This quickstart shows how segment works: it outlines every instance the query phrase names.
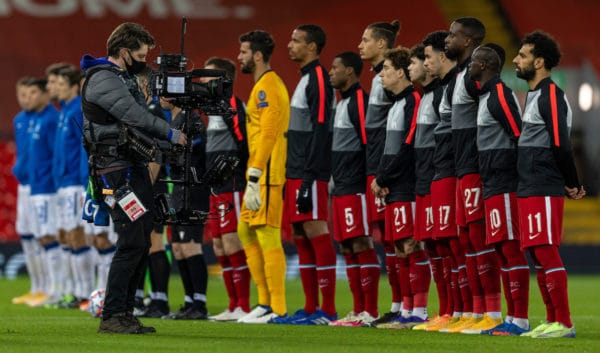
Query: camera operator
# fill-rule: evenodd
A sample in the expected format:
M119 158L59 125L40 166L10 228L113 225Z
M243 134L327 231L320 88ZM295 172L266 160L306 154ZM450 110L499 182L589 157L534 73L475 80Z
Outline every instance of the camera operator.
M107 42L108 57L98 59L86 54L82 59L81 66L86 72L86 80L82 89L82 106L85 118L85 139L88 145L91 173L97 189L102 189L103 200L109 207L115 230L119 236L109 274L103 316L98 332L135 334L155 332L155 328L143 326L132 314L136 287L144 273L147 264L153 213L150 208L153 203L151 183L147 163L132 153L123 130L133 128L157 138L168 140L174 144L186 144L186 136L179 130L171 129L167 122L158 118L147 110L145 101L134 76L144 68L148 51L156 44L152 35L139 24L123 23L112 32Z
M178 312L165 318L184 320L206 320L208 315L206 305L206 293L208 277L207 267L203 256L202 241L204 230L204 224L184 225L172 224L171 240L173 255L178 265L185 292L184 305ZM195 168L198 175L203 175L205 170L206 136L206 127L198 115L193 112L189 120L189 137L192 141L191 166ZM193 185L188 189L191 200L191 209L208 212L209 207L209 195L208 188L204 186ZM172 117L171 126L182 131L186 129L186 113L167 99L160 97L160 103L162 108L170 111ZM184 208L184 195L186 191L184 185L174 184L172 197L175 210L180 211ZM183 167L171 164L171 172L174 180L182 179L184 171Z

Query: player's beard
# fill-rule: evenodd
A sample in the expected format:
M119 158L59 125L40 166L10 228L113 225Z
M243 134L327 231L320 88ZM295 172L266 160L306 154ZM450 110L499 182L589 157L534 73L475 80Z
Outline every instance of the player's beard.
M254 71L256 66L254 60L250 60L245 64L242 65L241 71L244 73L248 74L252 74Z
M522 79L526 81L531 81L535 76L535 70L532 63L526 67L522 69L517 70L516 73L517 77Z
M445 52L446 57L450 60L458 60L458 58L463 54L459 52L460 51L450 47L446 47Z

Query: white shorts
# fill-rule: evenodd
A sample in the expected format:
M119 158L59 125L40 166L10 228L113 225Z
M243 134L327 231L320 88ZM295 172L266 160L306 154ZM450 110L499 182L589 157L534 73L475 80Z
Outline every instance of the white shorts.
M15 225L15 229L18 235L24 235L33 234L33 224L35 224L35 213L31 212L30 189L30 185L23 185L19 184L17 191L17 211Z
M57 190L57 214L58 220L57 227L66 231L69 232L82 225L82 220L83 200L82 195L83 187L79 185L62 187Z
M56 214L56 194L39 194L30 196L30 208L33 212L31 233L37 238L49 235L55 236L57 235Z
M100 226L84 221L83 222L84 233L87 235L91 235L95 236L103 233L107 233L109 236L109 240L114 232L114 227L112 221L112 219L109 219L109 225L107 226Z

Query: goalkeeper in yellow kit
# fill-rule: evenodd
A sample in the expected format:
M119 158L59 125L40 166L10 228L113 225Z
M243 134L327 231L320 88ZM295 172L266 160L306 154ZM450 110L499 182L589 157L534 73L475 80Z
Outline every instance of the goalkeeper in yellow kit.
M288 92L282 80L270 67L269 60L275 45L272 36L266 32L257 30L240 35L240 53L238 57L243 73L252 74L255 83L247 103L247 128L249 155L247 176L248 180L243 200L241 216L238 225L238 233L246 254L248 266L253 280L257 286L258 304L250 313L237 321L244 323L269 323L272 319L288 315L285 299L285 281L286 261L281 242L281 225L283 205L282 189L285 182L285 168L287 144L285 135L288 126L290 109Z

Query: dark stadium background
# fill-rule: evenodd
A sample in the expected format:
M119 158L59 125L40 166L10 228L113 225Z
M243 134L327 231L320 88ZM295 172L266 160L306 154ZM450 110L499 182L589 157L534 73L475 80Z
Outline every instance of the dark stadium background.
M487 28L486 42L497 42L506 48L507 62L503 76L508 84L517 91L522 104L527 88L523 82L516 79L510 62L518 49L519 38L529 31L541 29L551 33L560 42L564 57L553 77L567 93L573 110L573 141L580 173L590 196L584 202L566 203L564 242L569 245L563 251L580 255L566 259L581 270L600 269L597 260L595 265L581 260L592 258L600 252L600 203L598 199L600 164L600 118L600 93L597 73L600 69L600 50L594 25L600 12L600 2L592 0L556 1L534 0L523 1L517 0L432 0L326 1L308 0L297 2L265 0L0 0L0 66L2 78L0 82L0 219L0 259L12 257L18 247L3 244L17 241L13 226L16 183L11 174L14 155L12 120L18 109L15 97L15 82L22 76L43 76L47 65L60 61L78 64L83 53L104 56L106 39L115 26L125 21L140 22L154 35L159 46L150 52L150 62L161 52L179 53L181 15L188 17L185 52L196 69L210 56L224 56L235 60L239 51L238 35L253 29L265 29L274 35L277 44L271 65L282 77L292 92L299 76L297 64L289 60L286 47L293 29L299 24L312 23L321 25L327 33L327 44L321 56L323 65L329 67L335 54L348 50L356 50L365 25L373 22L399 19L403 24L396 44L410 47L420 41L428 32L448 28L453 18L470 15L480 18ZM235 93L245 101L252 85L251 77L239 74L235 87ZM365 69L362 80L364 86L369 90L371 74ZM583 251L591 256L581 256Z

